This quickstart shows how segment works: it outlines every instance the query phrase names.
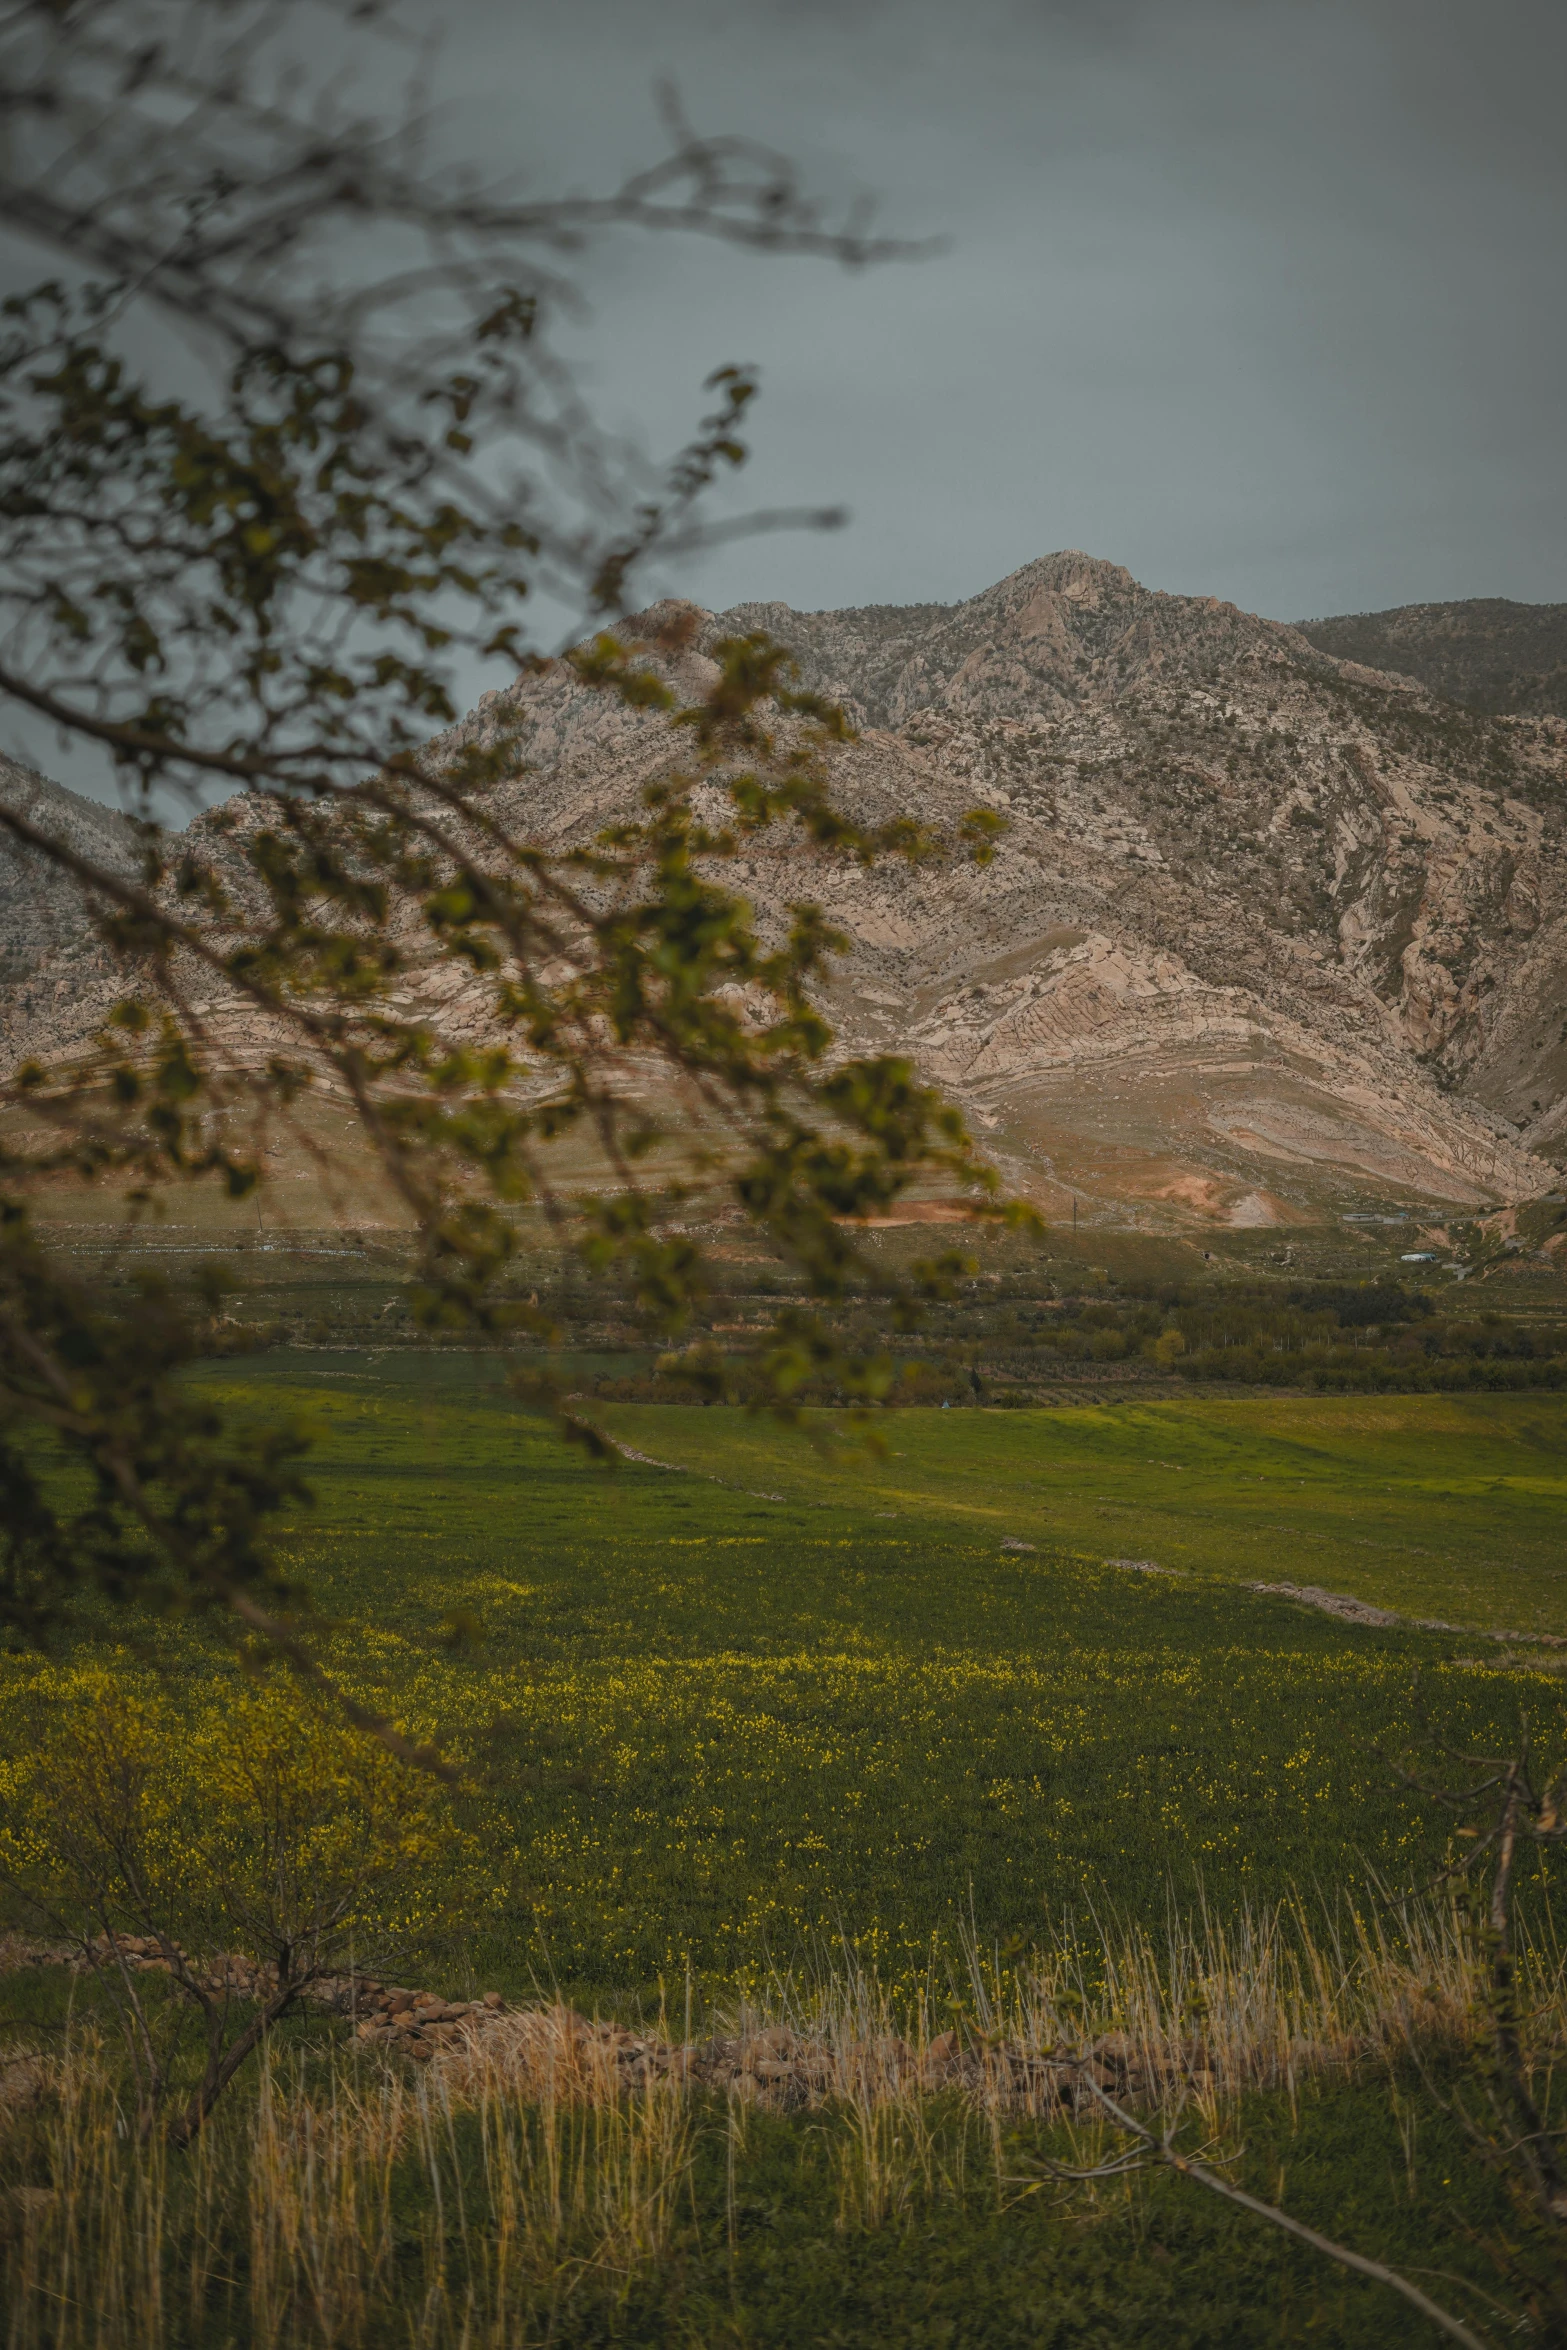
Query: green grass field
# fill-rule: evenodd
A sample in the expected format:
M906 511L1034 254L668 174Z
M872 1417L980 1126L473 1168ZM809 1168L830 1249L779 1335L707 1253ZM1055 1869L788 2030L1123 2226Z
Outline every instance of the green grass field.
M833 1451L735 1412L628 1406L607 1415L622 1440L666 1466L595 1467L507 1400L492 1356L293 1352L203 1368L201 1383L239 1409L294 1410L314 1429L314 1505L287 1525L282 1550L319 1609L316 1641L346 1683L469 1765L440 1865L377 1963L446 1992L547 1989L623 2014L731 1993L774 1970L870 1961L894 2000L923 1986L939 2014L975 1940L1003 1973L1060 1934L1207 1908L1215 1916L1289 1895L1340 1921L1374 1870L1393 1890L1430 1881L1445 1823L1392 1769L1423 1725L1467 1745L1511 1744L1523 1710L1546 1745L1567 1736L1567 1684L1550 1645L1495 1640L1496 1630L1566 1631L1559 1539L1567 1398L1197 1401L1032 1412L914 1411L883 1418L884 1455ZM1365 2350L1438 2338L1389 2296L1169 2179L1082 2196L1039 2186L1040 2129L937 2112L924 2152L883 2150L906 2199L877 2221L845 2217L844 2193L868 2160L852 2110L735 2116L720 2100L692 2108L676 2215L662 2249L616 2270L585 2217L487 2330L469 2327L499 2291L483 2266L503 2228L468 2116L433 2136L410 2124L387 2188L393 2218L336 2243L332 2263L385 2262L354 2331L312 2300L330 2231L303 2221L290 2340L668 2344L1113 2350L1128 2340L1249 2350L1291 2341ZM1247 2097L1223 2123L1239 2179L1484 2312L1506 2208L1452 2115L1417 2081L1393 2098L1375 2070ZM253 2077L225 2111L210 2199L179 2172L158 2222L166 2340L202 2350L254 2337L255 2213L296 2189L262 2164ZM140 2205L143 2174L104 2121L94 2250L52 2254L17 2301L20 2344L131 2340L58 2291ZM168 1618L119 1649L119 1668L212 1722L239 1668L209 1626ZM283 2054L373 2130L382 2096L337 2025L299 2020ZM0 2023L19 2047L52 2046L91 1991L25 1972L5 1981ZM1358 1628L1246 1584L1315 1583L1466 1629ZM0 1748L29 1689L62 1684L100 1644L73 1655L0 1659ZM56 2176L46 2113L0 2140L0 2196ZM601 2171L588 2164L573 2189L595 2210ZM130 1624L100 1611L101 1635L125 1642Z
M656 1457L743 1485L758 1485L924 1527L934 1521L978 1539L1020 1538L1094 1558L1138 1555L1191 1575L1324 1586L1414 1618L1435 1617L1473 1628L1567 1634L1567 1397L1278 1398L1133 1403L1010 1414L966 1411L894 1414L884 1424L884 1457L842 1450L826 1461L766 1420L657 1407L611 1409L607 1422L622 1440Z
M1567 1712L1550 1648L1511 1649L1479 1635L1364 1629L1237 1587L1242 1578L1311 1581L1468 1624L1559 1622L1553 1481L1567 1452L1567 1406L1549 1400L1207 1403L1049 1413L910 1412L885 1421L888 1457L819 1456L804 1439L730 1412L627 1408L611 1416L637 1449L711 1473L592 1466L504 1398L493 1359L294 1354L202 1374L231 1398L295 1407L316 1425L315 1506L289 1529L284 1550L322 1612L330 1660L364 1695L475 1766L451 1877L461 1934L430 1917L419 1956L446 1980L517 1988L552 1977L582 1996L624 2000L685 1976L717 1984L845 1940L905 1981L963 1936L1016 1948L1089 1907L1160 1917L1170 1897L1228 1903L1355 1882L1368 1864L1402 1882L1435 1863L1442 1825L1394 1776L1389 1757L1419 1735L1412 1681L1437 1727L1470 1743L1512 1738L1521 1700L1547 1735ZM232 1670L187 1626L157 1635L182 1677ZM1183 1571L1160 1578L1105 1565L1110 1557L1150 1558Z

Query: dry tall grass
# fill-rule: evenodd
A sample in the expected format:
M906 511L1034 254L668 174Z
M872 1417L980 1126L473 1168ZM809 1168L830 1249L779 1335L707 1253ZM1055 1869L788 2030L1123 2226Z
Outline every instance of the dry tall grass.
M1431 1904L1351 1918L1337 1936L1313 1930L1298 1909L1176 1926L1161 1943L1142 1931L1067 1941L1012 1972L972 1951L959 2031L934 1995L898 2011L868 1975L838 1968L778 1979L726 2016L701 2048L662 2030L634 2041L555 2008L511 2016L421 2072L342 2043L311 2062L274 2060L187 2153L138 2143L108 2044L80 2029L59 2054L0 2069L0 2254L5 2350L165 2350L169 2343L244 2340L263 2350L351 2350L392 2338L417 2350L502 2350L548 2332L578 2295L623 2295L696 2211L691 2172L701 2147L726 2166L730 2235L750 2113L767 2103L810 2107L818 2151L831 2167L841 2228L884 2228L934 2198L1006 2191L1006 2131L1026 2115L1092 2134L1073 2089L1085 2056L1143 2105L1195 2104L1213 2135L1241 2090L1297 2087L1323 2069L1375 2065L1405 2046L1464 2041L1478 2029L1479 1959L1458 1916ZM1560 1952L1537 1944L1525 1952L1534 2061L1548 2067L1567 2043L1567 1981Z

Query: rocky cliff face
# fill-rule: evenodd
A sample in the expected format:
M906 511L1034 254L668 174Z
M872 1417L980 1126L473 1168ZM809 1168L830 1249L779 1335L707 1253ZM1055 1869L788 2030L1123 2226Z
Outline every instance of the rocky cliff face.
M1373 1199L1467 1206L1553 1187L1567 1135L1567 723L1552 715L1483 717L1398 676L1344 662L1295 630L1208 600L1150 593L1109 563L1065 553L1035 562L968 603L806 614L764 604L697 618L685 682L697 686L719 636L762 626L796 646L806 681L839 697L863 731L837 758L840 791L867 817L905 809L939 820L986 802L1011 820L1003 846L987 869L788 865L768 847L738 877L761 906L817 896L855 941L834 988L847 1044L906 1048L966 1105L1010 1178L1059 1211L1069 1193L1135 1221L1291 1222ZM506 792L514 822L543 839L582 836L618 814L673 752L662 722L623 711L558 668L503 697L525 722L529 769ZM454 974L441 975L442 1018L460 1033L483 1018ZM36 1047L55 966L12 1026Z
M1544 1189L1567 1128L1566 726L1554 718L1484 719L1397 677L1334 659L1297 632L1214 601L1149 593L1116 566L1069 553L1034 563L967 604L805 614L759 604L704 619L696 643L763 626L797 647L806 681L840 698L864 732L839 763L842 787L858 808L954 816L978 799L1009 815L1006 846L987 871L823 873L812 884L856 942L837 1008L853 1042L912 1045L925 1067L965 1101L1014 1177L1054 1201L1071 1189L1130 1212L1287 1221L1369 1194L1465 1202ZM645 732L557 677L528 690L544 760L530 787L537 819L557 828L609 813L650 756ZM761 903L786 886L763 858L748 878Z
M0 828L0 1055L9 1059L11 1051L75 1032L83 1000L102 986L103 963L83 891L49 859ZM136 869L137 849L133 826L115 811L84 799L0 754L0 801L102 868L128 876Z

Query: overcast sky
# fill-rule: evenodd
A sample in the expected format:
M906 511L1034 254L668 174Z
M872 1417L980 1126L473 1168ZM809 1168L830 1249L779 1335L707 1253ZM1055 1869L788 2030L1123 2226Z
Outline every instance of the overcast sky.
M443 75L470 152L486 161L525 156L535 183L590 186L659 151L653 84L673 76L700 128L757 132L796 155L827 194L876 193L889 228L948 240L941 256L851 276L818 262L742 260L713 248L618 241L590 265L594 378L611 413L673 444L700 406L700 376L722 359L760 362L766 387L746 494L761 501L843 500L854 518L842 534L741 544L674 582L709 603L777 596L803 607L963 597L1038 554L1074 545L1125 564L1148 585L1223 596L1279 619L1478 594L1567 600L1567 486L1561 414L1567 343L1567 142L1562 133L1567 13L1558 0L737 0L454 0Z
M569 263L591 304L567 345L602 418L668 452L706 408L702 378L727 360L758 364L764 383L743 502L846 506L844 531L754 538L641 584L705 601L781 600L803 608L964 598L1042 553L1079 546L1170 592L1214 594L1279 620L1478 595L1567 602L1567 202L1567 0L440 0L445 41L428 88L445 154L537 192L602 191L667 151L654 91L671 80L698 130L758 136L793 156L831 211L873 195L887 231L942 243L935 255L854 273L822 260L760 258L704 240L617 235ZM105 759L10 712L3 739L79 790L117 798ZM357 29L315 61L375 112L385 107L384 48ZM539 642L572 632L582 615L540 612ZM436 20L431 0L403 0L415 26ZM475 669L458 683L467 700L496 678Z

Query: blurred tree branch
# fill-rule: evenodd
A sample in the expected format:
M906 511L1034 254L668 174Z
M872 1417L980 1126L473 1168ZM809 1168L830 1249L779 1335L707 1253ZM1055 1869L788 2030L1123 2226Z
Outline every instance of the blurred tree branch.
M0 183L12 228L51 249L58 273L5 303L0 352L0 693L110 752L137 816L140 871L115 870L0 799L0 828L77 884L124 990L91 1048L14 1068L0 1095L30 1126L0 1128L0 1472L23 1500L0 1587L14 1629L36 1629L75 1582L219 1601L310 1673L263 1524L298 1488L287 1431L243 1438L209 1405L193 1416L180 1379L207 1339L167 1292L90 1299L39 1242L31 1206L48 1182L112 1181L135 1203L169 1184L212 1183L242 1199L262 1181L266 1132L331 1087L419 1239L415 1310L430 1329L549 1339L549 1317L506 1282L528 1206L592 1272L624 1277L648 1331L680 1340L706 1291L704 1256L675 1220L693 1188L725 1196L801 1278L760 1357L774 1407L825 1369L853 1399L885 1398L895 1367L839 1341L830 1310L857 1288L886 1293L903 1328L962 1266L951 1250L891 1275L854 1232L920 1178L937 1177L991 1214L996 1185L959 1120L897 1055L845 1060L817 999L844 943L803 886L820 859L991 855L999 820L979 808L942 840L910 817L867 827L838 803L833 763L851 731L763 634L711 644L693 672L685 622L622 617L649 562L748 526L704 515L713 485L745 463L755 373L724 365L687 447L659 468L601 429L550 339L587 239L617 229L672 231L863 266L912 249L821 213L786 160L750 141L698 136L666 98L667 156L599 198L521 199L430 161L431 127L412 102L390 118L347 111L339 83L371 81L396 17L324 0L25 0L0 17ZM540 680L606 698L663 734L638 806L594 836L542 839L529 778L531 697ZM802 889L761 920L724 874L766 832L801 870ZM63 1513L30 1463L40 1426L92 1470L91 1510ZM531 642L527 619L542 588L601 626L560 665ZM552 1170L555 1145L587 1137L603 1178L568 1194ZM238 788L222 808L171 832L158 807L214 783ZM459 723L465 664L516 680ZM627 1080L644 1063L663 1072L676 1113L661 1122ZM535 1382L530 1392L596 1453L614 1450ZM458 975L479 1025L447 1022L444 972ZM213 1001L245 1013L245 1049L226 1041ZM325 40L333 70L308 68L306 33ZM723 1393L722 1366L700 1357L692 1376ZM834 518L765 512L752 525Z

